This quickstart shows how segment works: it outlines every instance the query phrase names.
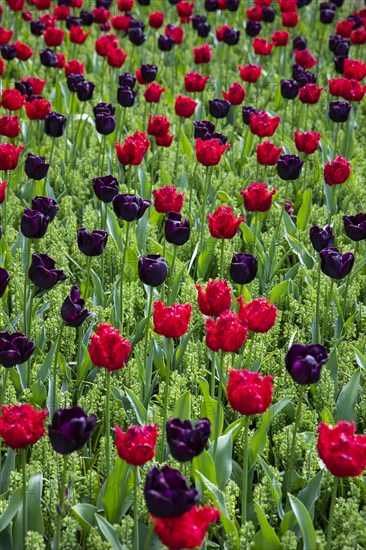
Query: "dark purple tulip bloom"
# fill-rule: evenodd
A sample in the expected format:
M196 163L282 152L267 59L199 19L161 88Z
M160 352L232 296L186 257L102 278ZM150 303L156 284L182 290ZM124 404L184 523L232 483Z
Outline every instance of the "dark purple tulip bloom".
M33 87L31 83L29 82L23 81L19 81L21 82L15 82L14 84L14 88L18 90L21 94L30 97L33 95Z
M325 275L337 280L341 280L349 274L353 266L355 259L354 253L348 252L342 255L337 248L331 248L333 247L324 249L320 252L321 262L321 269Z
M29 340L27 336L19 331L11 334L8 332L0 332L0 364L6 368L10 368L16 365L19 365L27 361L34 351L35 346L33 342Z
M357 242L366 239L366 213L360 213L353 216L344 216L343 219L345 231L348 237L352 240Z
M213 12L217 10L218 10L218 0L205 0L204 7L205 11L209 12Z
M21 220L21 226L20 226L22 234L27 238L36 239L42 238L45 234L47 230L50 219L49 217L38 211L25 208Z
M221 145L225 145L228 141L228 136L225 135L220 133L214 132L212 134L208 133L202 138L204 141L207 140L215 139L219 141L220 141Z
M79 27L83 25L83 21L80 17L74 16L68 16L66 19L66 26L68 30L71 30L72 25L73 26L77 26Z
M200 121L195 121L193 122L194 126L194 138L196 139L200 138L203 139L206 134L209 133L213 133L215 129L215 125L211 122L206 120L202 120Z
M329 357L326 349L323 345L317 344L304 345L302 344L293 344L288 351L285 358L285 365L287 370L295 382L302 385L306 385L315 383L319 381L322 367Z
M304 68L300 65L296 64L293 64L292 67L292 75L293 79L297 80L306 72Z
M223 39L224 43L230 46L235 45L239 42L240 36L240 31L232 28L228 28L230 29L225 29L223 36Z
M140 67L141 71L141 75L145 82L149 83L153 82L156 78L158 70L158 66L156 65L144 64Z
M108 237L108 232L101 230L96 230L89 232L84 228L79 228L77 234L77 238L78 246L80 251L87 256L98 256L102 254L106 246L107 241Z
M174 44L174 40L170 37L165 35L159 35L158 40L158 46L159 50L164 51L170 51L172 48Z
M297 7L300 8L301 8L310 4L312 0L297 0Z
M54 67L56 66L58 61L56 52L50 49L43 49L45 50L40 50L39 54L41 63L46 67Z
M50 223L54 219L59 208L56 201L52 198L37 196L32 199L32 210L36 210L49 217Z
M233 282L242 285L250 283L256 277L257 273L258 265L258 261L257 257L250 254L244 253L238 253L233 255L229 270L230 276Z
M127 72L120 75L119 76L119 86L123 87L134 88L134 87L136 83L136 77L130 73Z
M307 41L305 38L298 36L293 39L293 47L294 51L296 49L302 51L300 50L305 50L307 46Z
M312 244L314 249L318 252L326 248L333 247L334 241L334 236L332 232L332 226L327 226L324 228L319 227L316 225L314 223L310 229L310 240Z
M242 118L243 122L245 125L249 125L250 121L250 116L253 112L253 114L257 114L259 111L259 110L253 107L244 105L242 108Z
M143 44L146 40L146 34L144 34L142 29L139 27L134 27L129 29L128 33L128 37L131 43L137 46L139 46Z
M330 2L324 2L319 5L320 11L320 19L321 23L326 24L331 24L333 20L336 13L336 5Z
M85 81L79 82L76 86L76 90L77 96L80 101L87 101L92 99L95 86L94 82L83 80Z
M262 21L266 23L270 23L274 21L275 20L276 12L274 8L264 6L262 12Z
M247 36L251 37L255 37L260 33L261 29L261 23L257 21L254 21L250 20L246 22L245 33L246 31Z
M115 108L112 104L104 102L100 102L93 107L93 111L94 115L95 116L99 114L105 114L114 115L115 113Z
M285 202L285 204L284 209L289 216L292 216L294 212L294 207L290 200L287 199Z
M55 112L50 112L45 118L45 131L46 135L54 138L62 136L65 130L66 126L66 120L67 122L66 116Z
M182 421L177 418L173 418L167 421L166 426L167 440L173 457L180 462L186 462L191 460L202 453L211 434L211 422L206 418L199 420L193 427L189 420Z
M111 175L101 177L92 179L92 186L96 196L100 200L105 203L110 203L113 199L118 193L118 180Z
M71 289L70 294L66 298L63 303L61 309L61 316L64 321L65 326L73 327L76 328L80 326L88 316L92 315L88 310L84 308L85 302L81 297L80 292L78 286L74 285Z
M135 99L138 93L137 89L136 91L135 91L129 87L125 86L119 86L118 89L117 96L117 100L120 105L125 108L129 108L133 106L135 102Z
M166 241L177 246L182 246L189 240L190 234L190 223L188 217L182 220L182 216L180 213L168 212L165 218L165 235Z
M311 71L304 71L304 73L296 79L298 82L300 87L304 87L307 84L316 83L317 79L317 78L315 74L310 72Z
M88 417L82 408L76 406L57 410L52 418L52 422L48 427L48 433L50 441L55 451L62 455L66 455L82 448L89 438L95 427L98 419L96 415L92 414Z
M108 135L112 133L115 129L116 125L116 119L114 115L106 109L105 111L96 112L94 107L95 120L95 124L97 132L103 135ZM114 114L114 107L113 112Z
M189 488L186 478L177 470L169 466L163 466L160 471L156 466L151 468L147 474L144 491L145 500L149 511L154 517L171 518L180 516L191 509L199 499L200 495L195 488Z
M130 30L132 28L139 28L142 30L146 29L145 28L145 25L143 21L142 20L138 20L134 19L131 15L129 26Z
M348 53L350 46L350 41L347 40L338 35L334 35L329 37L328 45L329 47L330 52L331 51L336 55L348 55Z
M83 26L90 26L93 24L95 17L93 13L83 10L81 10L80 13L80 17L82 21Z
M37 180L41 180L45 178L48 172L49 168L49 164L45 164L45 157L33 155L32 153L28 153L27 159L26 159L24 167L26 175L31 179Z
M203 38L207 38L210 32L211 28L211 26L206 22L202 22L204 23L200 23L197 29L197 33L199 37Z
M168 266L164 257L159 254L147 254L149 255L140 258L138 264L138 274L140 279L144 284L155 287L160 286L166 280L168 273Z
M223 100L216 98L208 101L209 105L209 112L211 116L218 119L225 118L227 115L229 111L230 107L230 102L226 100L223 99Z
M1 47L1 57L5 60L9 60L7 61L13 60L16 56L17 51L15 46L11 44L6 44L2 46Z
M343 123L348 121L350 113L352 107L351 104L344 101L334 101L329 104L329 118L334 122L339 123Z
M4 294L5 292L7 287L10 280L10 276L8 272L5 268L1 267L0 268L0 299Z
M300 87L297 81L295 80L281 80L280 83L281 94L284 99L291 100L296 98Z
M140 196L131 194L119 194L114 197L113 202L113 207L114 211L118 218L122 219L128 222L131 222L140 219L144 214L147 209L151 204L151 202L147 200L142 199Z
M227 0L226 5L226 9L229 11L234 12L238 10L239 4L239 0Z
M113 0L96 0L96 6L99 7L105 7L103 8L108 9L111 5Z
M280 156L277 162L277 171L280 178L286 181L292 181L298 179L300 176L302 168L304 161L301 161L297 155L286 154Z
M338 74L343 74L344 72L344 60L347 58L343 56L337 56L335 57L334 58L334 65L335 69Z
M353 22L354 24L354 29L359 28L363 25L363 19L354 13L354 14L347 17L347 20Z
M32 261L28 273L29 278L34 285L38 288L38 292L51 289L53 287L59 282L63 281L67 278L63 270L55 269L56 262L52 258L45 254L40 254L38 255L32 254Z
M41 36L43 31L46 29L46 24L38 19L36 20L32 20L30 23L30 27L31 33L35 36Z
M191 17L191 21L192 27L196 30L198 30L199 25L206 22L207 20L207 16L204 14L196 14L198 15L194 15Z

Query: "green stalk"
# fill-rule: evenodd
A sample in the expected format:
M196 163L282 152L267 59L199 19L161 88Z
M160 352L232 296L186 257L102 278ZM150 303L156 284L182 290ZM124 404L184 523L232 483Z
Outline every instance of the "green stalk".
M209 183L209 167L206 167L206 173L204 189L203 201L201 207L201 216L200 237L200 251L201 253L203 249L203 245L205 230L205 210L207 198Z
M170 297L172 289L174 282L174 270L176 259L177 253L177 249L178 247L174 245L173 248L173 256L172 263L170 269L169 276L169 280L167 296L167 305L171 305L170 302Z
M301 415L302 404L304 392L304 386L301 385L299 392L299 400L296 411L295 420L293 428L292 439L289 460L285 480L286 478L286 491L291 490L291 476L293 468L294 461L294 457L296 445L296 438L300 421Z
M347 313L347 309L348 303L347 305L348 299L348 294L350 282L351 273L349 273L347 277L346 285L344 294L343 309L344 317L346 320ZM359 245L359 241L357 241L355 247L354 255L356 256L358 252Z
M154 519L150 521L150 522L147 535L145 540L144 549L142 550L149 550L151 541L154 531L155 526L157 521L157 519Z
M124 270L127 252L128 243L129 239L130 223L132 222L126 222L127 224L126 231L122 261L121 269L120 286L120 324L122 329L123 323L123 297L124 275Z
M137 466L133 466L134 482L134 500L133 504L134 512L134 550L140 550L139 543L138 517L138 501L139 497L138 492L138 477L139 467Z
M220 266L219 277L220 281L223 277L224 267L224 251L225 241L223 237L221 240L221 247Z
M220 349L219 368L219 379L218 394L217 403L216 418L215 429L214 440L213 457L215 462L216 456L217 448L219 433L219 428L221 420L221 406L220 408L222 398L223 376L224 351Z
M144 353L144 360L143 367L146 372L146 367L148 351L148 341L149 335L150 319L152 310L153 298L153 287L149 287L149 298L148 305L147 322L145 332ZM144 398L145 395L144 382L142 382L142 397Z
M326 329L322 335L323 341L325 337L328 327L328 317L331 303L333 294L334 284L334 279L331 279L331 281L325 309L325 317L324 315L325 323L325 327Z
M8 375L9 373L7 368L3 369L2 385L0 399L0 412L1 410L5 400L5 395L8 379Z
M163 462L165 457L165 437L166 431L167 411L168 405L169 391L171 368L171 362L174 350L173 349L173 338L167 338L167 351L166 372L167 370L164 397L163 417L162 424L162 439L160 457L160 462Z
M338 477L334 477L334 483L332 491L331 500L328 523L327 533L326 546L326 550L330 550L331 549L332 541L332 536L334 517L335 502L336 500L339 482L339 478Z
M57 513L57 517L55 537L54 550L60 550L61 534L61 520L64 513L63 506L65 494L66 476L68 459L68 455L63 455L63 467L62 472L61 483L59 489L59 503L60 509Z
M242 490L242 496L241 509L242 513L241 520L241 525L244 526L247 520L247 516L248 484L248 460L249 456L248 439L249 430L250 416L246 415L243 419L244 436L243 451L243 467Z
M106 464L106 478L107 480L110 470L110 405L111 383L111 375L110 371L106 368L106 393L105 416L105 442Z
M173 178L176 178L178 164L179 154L179 148L181 131L182 127L183 119L182 117L179 117L179 121L177 137L177 144L175 162L173 176Z
M57 378L58 356L60 349L62 338L64 327L64 323L61 323L55 351L53 371L53 380L52 393L50 407L50 418L52 419L54 413L57 407L57 399L56 394Z
M320 302L321 280L321 263L319 258L318 264L317 285L316 309L316 319L315 338L315 342L313 343L320 342L321 337L320 328Z
M20 450L21 457L22 463L22 527L23 543L25 547L25 540L27 532L27 489L26 474L27 452L27 448Z

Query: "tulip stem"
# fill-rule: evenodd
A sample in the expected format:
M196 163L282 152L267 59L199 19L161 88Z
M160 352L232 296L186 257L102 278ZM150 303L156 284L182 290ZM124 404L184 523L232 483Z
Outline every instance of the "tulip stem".
M170 297L172 289L174 282L174 269L176 260L177 252L177 246L174 245L173 255L172 262L170 269L169 278L169 283L167 295L167 305L171 305L170 302Z
M91 261L92 257L88 255L87 260L87 269L86 278L85 291L84 293L85 299L88 299L89 297L90 282L91 268Z
M179 155L180 139L181 131L182 127L183 117L179 117L179 122L177 136L177 144L175 161L173 177L175 179L177 174L177 170Z
M241 525L244 526L247 520L247 509L248 477L248 465L249 451L248 442L249 428L250 416L246 415L243 419L244 436L243 447L243 467L242 490L242 501L241 508L242 514L241 521Z
M255 332L250 331L250 345L248 355L246 360L245 367L246 368L249 370L250 370L251 364L251 360L254 344L255 336Z
M285 108L283 120L282 133L282 142L284 139L285 127L286 123L287 113L288 104L288 100L285 100Z
M343 310L344 318L346 321L347 313L347 308L348 294L350 282L351 273L349 273L347 277L345 289L344 293ZM359 241L357 241L355 247L354 253L355 259L358 252L359 245Z
M134 550L140 550L139 547L139 539L138 516L138 487L139 469L138 465L133 467L134 479L134 500L133 504L134 512Z
M167 338L167 345L166 368L166 378L164 398L163 414L162 429L162 436L161 451L160 462L163 462L165 457L165 436L166 432L167 410L168 406L169 390L171 369L171 365L174 351L173 346L173 338Z
M147 535L145 541L143 550L149 550L151 541L154 531L155 526L157 521L157 519L153 518L150 522Z
M301 385L299 391L299 400L296 411L295 418L292 435L292 441L290 450L290 454L285 479L285 488L288 493L291 489L291 482L294 459L296 444L296 438L300 421L304 391L304 386Z
M215 462L217 449L219 433L220 433L221 413L222 388L223 386L223 371L224 355L224 351L220 349L219 364L219 376L218 391L217 406L216 413L215 432L214 439L213 458Z
M320 342L321 338L320 323L320 301L321 279L321 263L319 258L318 264L317 285L316 307L316 315L315 336L315 341L312 343Z
M25 540L27 532L27 491L26 474L27 452L27 448L20 450L22 465L22 525L23 543L25 547Z
M153 298L153 287L149 287L149 296L148 305L147 320L145 332L144 353L144 361L143 366L144 372L146 372L146 368L148 352L148 343L149 333L150 319L152 310ZM144 400L145 396L145 391L144 380L142 380L142 397ZM148 383L148 381L145 382Z
M328 317L331 303L333 294L334 284L334 279L331 279L331 281L327 298L325 310L325 317L324 315L325 323L325 330L322 336L324 341L324 339L328 330Z
M72 142L77 144L77 141L84 114L86 105L86 104L85 100L83 103L81 112L80 117L77 128L74 141ZM77 148L75 146L75 148L77 152ZM55 141L54 139L53 142Z
M326 548L326 550L330 550L331 548L331 540L333 528L334 515L335 503L337 495L339 482L339 478L338 477L334 477L334 482L332 491L330 508L329 515L327 531Z
M337 122L335 132L334 146L333 157L334 160L337 154L337 147L339 131L339 126L340 126Z
M1 410L5 400L5 395L8 379L8 370L7 368L3 369L2 385L0 399L0 412Z
M57 407L56 399L57 376L58 356L60 349L62 338L64 327L64 323L61 323L55 351L53 371L53 378L51 398L50 407L50 417L52 417Z
M206 170L206 174L204 187L204 191L203 200L201 208L201 215L200 236L200 254L203 250L203 245L205 230L205 210L207 199L208 190L209 184L209 168L207 165Z
M127 225L126 230L122 260L121 270L120 285L120 325L122 329L123 323L123 297L124 275L124 270L128 244L129 239L130 223L132 222L126 222Z
M110 371L106 368L106 392L105 415L105 442L106 464L106 480L109 474L110 468L110 405L111 383L111 375Z
M221 249L220 264L220 268L219 277L220 281L223 277L224 267L224 251L225 241L223 237L221 240Z
M61 520L64 515L64 510L63 508L65 493L66 476L68 461L68 455L63 455L63 464L61 482L59 488L59 508L57 511L57 521L56 526L55 539L54 550L59 550L60 546L61 536Z

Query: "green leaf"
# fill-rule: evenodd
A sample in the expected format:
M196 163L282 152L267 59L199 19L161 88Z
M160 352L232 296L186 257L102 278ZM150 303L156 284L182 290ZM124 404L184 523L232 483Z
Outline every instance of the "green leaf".
M112 524L119 523L124 515L132 504L132 499L130 496L133 489L133 474L129 465L124 460L117 458L115 465L107 478L103 495L102 500L106 517Z
M130 402L134 410L139 423L142 425L146 423L147 421L147 411L144 406L139 399L132 390L125 388L126 395Z
M297 239L288 233L285 233L285 237L292 251L298 256L300 263L310 269L313 267L314 261L312 257L302 243Z
M312 207L312 189L306 189L303 194L302 203L298 213L297 220L297 227L299 231L303 231L308 228L309 220L311 215Z
M214 237L210 236L206 241L204 249L199 256L198 261L198 265L197 272L198 278L204 279L214 256L214 253L217 241Z
M201 454L195 457L192 462L193 471L198 471L211 481L215 485L217 485L216 473L215 464L213 458L210 453L205 449Z
M246 244L249 244L254 242L254 235L250 228L247 224L243 223L240 224L240 229L242 233L243 239Z
M215 464L216 469L218 486L221 488L225 487L231 476L232 470L232 459L233 437L236 432L240 429L240 424L233 427L230 431L223 435L218 438L216 455ZM209 452L213 451L214 442L213 444L212 442Z
M3 513L0 517L0 531L2 531L8 526L22 506L22 488L18 487L12 494L9 500L7 507Z
M0 495L7 493L10 487L10 477L11 473L15 468L15 451L8 447L7 455L5 460L2 464L2 467L0 473Z
M48 376L52 365L53 356L54 356L57 345L57 341L55 341L51 347L44 360L38 372L36 377L36 381L40 379L43 383L44 382Z
M254 504L254 508L261 528L259 532L253 537L254 547L255 550L281 550L282 548L280 541L271 525L269 524L265 514L261 508L258 504Z
M324 470L320 470L307 484L299 493L298 496L299 500L303 503L309 514L312 519L314 512L314 507L315 503L319 497L320 493L322 478L323 478Z
M108 521L99 514L95 514L96 521L99 528L105 538L111 545L114 550L125 550L120 541L116 530Z
M191 395L189 390L179 397L177 401L174 408L173 417L178 418L182 421L190 418L191 410Z
M289 285L289 281L288 280L284 280L274 287L271 292L269 296L269 301L275 304L284 296L287 294Z
M282 492L280 483L277 480L271 468L263 458L259 457L260 463L264 471L266 476L270 482L269 487L269 491L270 489L272 497L276 504L279 517L282 519L284 515L284 511L282 505Z
M335 414L335 421L345 420L350 421L355 420L356 418L355 406L357 402L359 389L360 379L361 374L360 369L357 369L351 377L349 381L339 394L337 401L336 409Z
M212 429L212 433L215 433L217 418L217 407L220 406L221 407L220 422L218 433L220 435L222 431L224 414L223 413L223 408L221 403L218 405L217 401L212 398L209 394L209 389L208 382L204 379L200 379L199 383L204 399L201 405L201 417L206 417L210 420Z
M42 512L41 503L43 487L43 473L37 473L29 479L27 491L27 519L28 525L32 530L44 535L44 524Z
M97 511L96 507L88 503L80 503L82 504L77 504L71 508L71 511L76 518L83 531L88 533L94 526L95 528L96 522L95 515Z
M189 140L184 131L183 127L181 127L180 140L179 144L182 151L186 156L191 157L193 152L192 146Z
M303 538L303 550L314 550L317 546L316 535L314 527L312 521L308 512L306 508L302 502L294 496L290 494L288 494L289 501L292 509L297 520L298 521Z

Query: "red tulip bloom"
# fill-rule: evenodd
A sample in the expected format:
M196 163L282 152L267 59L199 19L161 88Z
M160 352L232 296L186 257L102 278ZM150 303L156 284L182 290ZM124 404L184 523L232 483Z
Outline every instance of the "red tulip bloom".
M296 64L300 65L305 69L307 70L311 68L317 64L317 60L313 57L308 49L303 49L305 50L295 50L295 60Z
M129 12L132 11L134 4L134 0L117 0L117 4L119 11Z
M120 31L127 32L129 28L131 21L131 17L128 15L118 15L111 18L111 24L114 30Z
M95 41L95 49L97 53L99 56L106 57L108 52L110 48L114 48L118 47L118 39L116 35L112 34L105 34L107 35L103 35Z
M258 113L251 113L249 127L251 132L261 138L266 137L271 137L275 132L280 123L281 119L280 116L270 117L266 112L262 111Z
M179 193L174 186L170 185L171 186L165 186L157 190L153 190L154 206L156 211L160 213L166 213L171 212L180 213L182 209L184 201L184 193Z
M109 66L116 68L121 68L124 63L126 59L128 54L121 49L122 48L116 47L118 48L111 48L107 53L107 62Z
M44 421L48 414L47 410L38 411L29 404L20 404L22 405L2 406L2 414L0 417L0 436L3 438L5 445L13 449L24 449L29 445L33 445L45 434Z
M194 4L184 0L182 0L178 2L176 6L178 14L180 18L180 22L183 23L189 23L194 9Z
M288 31L284 30L282 31L275 31L271 36L272 40L275 44L276 47L281 46L286 46L288 43L290 35L289 35Z
M181 44L183 40L184 36L184 32L182 28L178 26L174 25L170 25L166 27L165 31L165 35L168 36L173 39L174 43L177 45Z
M120 163L124 165L140 165L151 143L146 137L145 133L136 131L132 136L128 136L124 141L123 145L116 141L116 151L117 157Z
M6 190L8 183L7 181L1 181L0 184L0 203L1 205L4 201L6 197Z
M22 12L22 20L28 22L32 21L32 13L30 11L26 10Z
M69 36L72 43L79 44L83 44L91 33L92 32L85 32L82 27L77 26L73 25L70 30Z
M27 116L30 120L44 120L51 111L51 103L43 98L36 98L31 101L25 103L25 109Z
M354 21L344 20L339 22L338 22L336 26L336 34L344 38L349 38L354 28Z
M252 43L253 49L254 49L254 53L258 55L270 55L270 54L272 50L275 45L274 41L269 43L263 38L255 38Z
M63 41L65 33L63 30L55 27L49 27L42 33L45 42L48 47L56 47L61 45Z
M116 445L118 456L129 464L136 466L141 466L153 458L155 453L155 449L158 433L156 424L152 425L138 426L130 426L125 433L118 426L114 429L116 433Z
M324 169L324 179L326 183L330 186L337 184L343 184L348 178L351 172L351 165L344 157L339 155L334 160L329 162L325 164Z
M150 83L146 90L145 89L144 96L145 98L148 103L159 103L162 93L166 90L157 83L153 82L151 83Z
M132 350L130 342L126 339L122 337L118 330L108 324L99 324L97 328L97 333L90 336L91 342L89 346L89 352L91 360L96 367L106 368L109 372L121 369L125 366Z
M17 41L13 43L13 45L16 49L16 58L22 61L27 61L34 53L30 46L26 44L19 41Z
M150 13L149 16L149 24L152 28L157 29L164 25L164 13L162 12L156 11L158 12Z
M225 311L214 321L210 316L206 321L206 344L209 349L216 352L220 350L227 352L236 352L241 348L247 337L248 329L247 325L243 324L237 314L232 311Z
M24 146L19 146L17 147L11 143L6 143L4 144L0 144L0 170L14 170L17 166L20 155L24 148Z
M196 64L209 63L212 57L212 51L211 47L207 44L205 44L194 48L193 52L195 65Z
M348 79L354 79L360 81L364 79L366 75L366 64L359 60L353 60L345 57L344 62L344 76Z
M12 11L22 11L24 7L25 1L26 0L5 0L5 2L9 7Z
M193 115L195 110L198 103L189 97L181 95L178 95L175 101L175 113L179 116L183 118L188 118Z
M93 9L92 12L95 17L95 18L94 22L98 24L103 24L107 22L111 15L111 11L110 11L105 8L101 6Z
M216 39L220 42L224 40L224 35L226 30L230 30L230 28L228 25L224 24L219 29L215 29Z
M355 435L355 426L353 422L341 421L334 426L330 426L321 421L318 430L318 441L317 446L319 455L329 471L335 476L340 477L357 477L366 469L366 435Z
M2 58L0 56L0 76L2 76L5 70L5 64Z
M296 27L300 19L300 15L296 12L295 11L291 12L286 12L282 13L282 25L285 27L292 28Z
M213 214L209 214L207 215L210 234L215 238L222 239L232 239L236 234L240 224L246 221L244 217L240 216L236 218L231 207L229 206L219 206Z
M278 191L275 187L271 192L267 190L269 184L265 183L253 182L255 183L250 184L246 189L241 191L240 193L243 197L244 205L246 210L250 212L265 212L269 210L272 204L272 199L273 195Z
M266 141L257 145L256 152L257 160L259 164L264 165L272 166L276 165L279 158L282 152L282 147L277 147L270 141Z
M255 7L246 9L246 18L250 21L262 22L262 15L263 7L261 6L253 6Z
M1 26L0 27L0 46L2 46L8 44L14 33L14 31L12 30L8 30Z
M299 89L299 99L302 103L307 104L314 104L318 103L321 94L323 89L323 87L319 87L315 84L313 83L309 83Z
M258 333L266 333L272 328L275 323L277 316L277 308L265 298L258 298L253 300L247 304L244 304L242 295L236 300L240 303L239 316L242 322L243 323L247 324L249 330Z
M350 37L352 44L357 45L361 45L365 43L366 43L366 30L363 28L359 28L354 30L353 30L350 36Z
M21 77L20 81L25 82L29 82L32 86L33 94L38 95L42 94L45 83L46 85L46 80L42 80L34 77Z
M205 90L206 82L211 77L207 76L203 76L196 72L188 72L184 77L184 82L185 88L187 92L201 92Z
M158 137L162 137L169 133L170 126L170 122L165 116L159 115L152 117L152 114L150 114L149 117L147 133L152 136Z
M61 5L59 6L55 6L53 9L53 16L55 20L60 21L65 21L69 17L71 12L69 7L65 5Z
M14 89L3 89L2 92L1 106L5 109L12 111L16 111L20 109L23 105L25 101L26 96L23 96L18 90Z
M302 152L308 155L312 154L318 149L321 136L321 134L317 132L305 131L307 132L300 133L296 130L294 133L295 140L295 144L298 152Z
M361 101L366 93L366 86L361 86L359 82L356 79L338 78L328 80L329 91L330 95L341 97L348 101Z
M196 139L196 157L199 162L205 166L211 166L219 164L221 158L226 149L230 148L229 144L222 145L220 141L216 139L205 140L205 141L200 138Z
M66 59L64 54L60 53L56 53L57 58L57 62L55 66L56 68L60 68L61 69L65 67L66 63Z
M201 547L208 528L210 524L218 521L221 513L216 509L209 506L205 506L201 507L193 506L190 510L177 517L169 518L157 518L154 529L158 536L161 542L171 550L191 549Z
M84 75L84 71L85 69L84 64L77 60L70 60L68 64L65 65L65 75L67 79L71 74L77 74ZM78 27L71 27L74 28L80 28Z
M263 414L268 408L272 401L273 387L272 383L273 377L269 375L263 377L257 372L253 372L246 370L229 369L229 379L227 387L227 393L229 402L231 407L239 412L243 415L248 416L255 414Z
M192 309L192 305L188 303L184 304L175 304L171 306L166 306L161 300L153 303L154 307L153 320L155 333L165 336L167 338L178 338L183 336L187 332L189 323L191 318Z
M246 95L246 91L245 90L238 82L234 82L230 87L228 91L229 92L227 92L223 90L222 93L224 99L230 102L231 105L240 105L244 100Z
M272 0L254 0L254 4L258 6L265 7L270 7L272 3Z
M232 302L231 289L226 280L211 280L206 287L206 292L204 292L200 284L195 286L198 292L197 300L200 311L205 315L213 317L218 317L225 311L229 310Z
M174 135L167 134L161 137L156 137L156 144L157 146L168 147L171 145L174 138Z
M249 64L245 66L239 66L238 68L241 77L244 82L253 83L257 82L261 74L262 69L262 65Z
M21 130L19 122L19 117L16 115L11 116L5 115L0 117L0 135L6 137L11 138L15 138L20 134Z

